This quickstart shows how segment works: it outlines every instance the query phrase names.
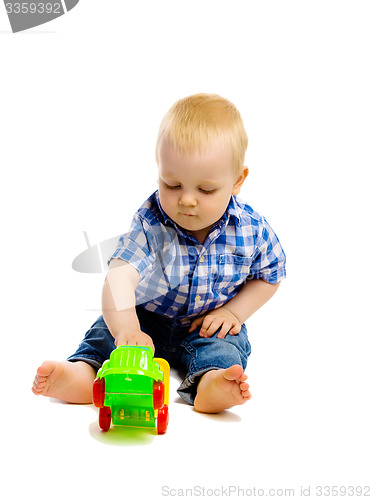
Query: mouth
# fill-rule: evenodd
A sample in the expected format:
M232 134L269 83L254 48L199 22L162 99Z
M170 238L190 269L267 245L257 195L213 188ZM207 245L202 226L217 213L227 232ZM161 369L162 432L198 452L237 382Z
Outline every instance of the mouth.
M195 214L182 213L182 215L190 217L193 217Z

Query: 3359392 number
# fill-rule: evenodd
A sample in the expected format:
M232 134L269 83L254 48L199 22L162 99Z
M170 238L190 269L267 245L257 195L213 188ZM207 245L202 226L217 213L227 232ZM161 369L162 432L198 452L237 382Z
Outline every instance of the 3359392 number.
M20 3L16 2L16 3L5 3L7 14L43 14L43 13L50 14L63 14L60 3L51 3L53 2L44 3L30 2L32 3L24 2Z
M371 496L370 486L316 486L316 496L331 496L335 497L335 496L339 497L362 496Z

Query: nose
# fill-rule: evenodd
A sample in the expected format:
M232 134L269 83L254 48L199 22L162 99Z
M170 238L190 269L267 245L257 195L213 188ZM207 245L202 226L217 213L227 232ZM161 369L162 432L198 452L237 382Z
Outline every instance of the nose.
M196 207L197 202L195 198L192 194L193 193L189 193L183 192L179 199L179 205L184 206Z

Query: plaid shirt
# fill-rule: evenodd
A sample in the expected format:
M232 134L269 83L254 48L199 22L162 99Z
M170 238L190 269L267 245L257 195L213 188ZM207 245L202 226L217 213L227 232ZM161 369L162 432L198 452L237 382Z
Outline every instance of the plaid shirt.
M274 284L285 278L285 255L277 237L265 219L244 202L232 196L224 215L215 223L203 244L172 221L163 210L160 204L157 190L146 201L134 215L129 232L121 236L116 250L110 259L119 258L128 262L139 271L140 281L136 290L136 303L148 310L173 319L174 326L189 324L196 317L222 305L236 295L246 280L253 279L261 279Z

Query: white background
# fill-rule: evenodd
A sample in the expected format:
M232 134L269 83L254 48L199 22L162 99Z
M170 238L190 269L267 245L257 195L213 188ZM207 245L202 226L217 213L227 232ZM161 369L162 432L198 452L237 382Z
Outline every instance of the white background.
M371 45L371 3L360 1L171 1L81 0L75 9L55 21L22 33L12 34L4 8L0 7L0 92L2 379L1 449L5 462L1 484L8 498L79 498L83 496L126 498L164 498L161 493L200 486L210 496L212 489L234 485L246 489L292 488L311 487L311 497L316 498L316 485L371 485L371 323L370 319L371 241ZM288 276L273 299L247 322L252 351L247 370L254 398L245 405L214 416L200 415L177 398L178 377L172 372L169 429L164 437L130 431L103 434L98 430L96 409L89 405L75 406L33 395L30 390L37 365L45 359L63 359L74 351L84 333L98 315L103 276L74 273L70 263L86 246L83 230L94 244L126 231L134 211L156 188L155 142L160 119L176 99L197 92L216 92L232 100L241 111L250 140L246 160L251 172L240 195L267 218L286 249Z

